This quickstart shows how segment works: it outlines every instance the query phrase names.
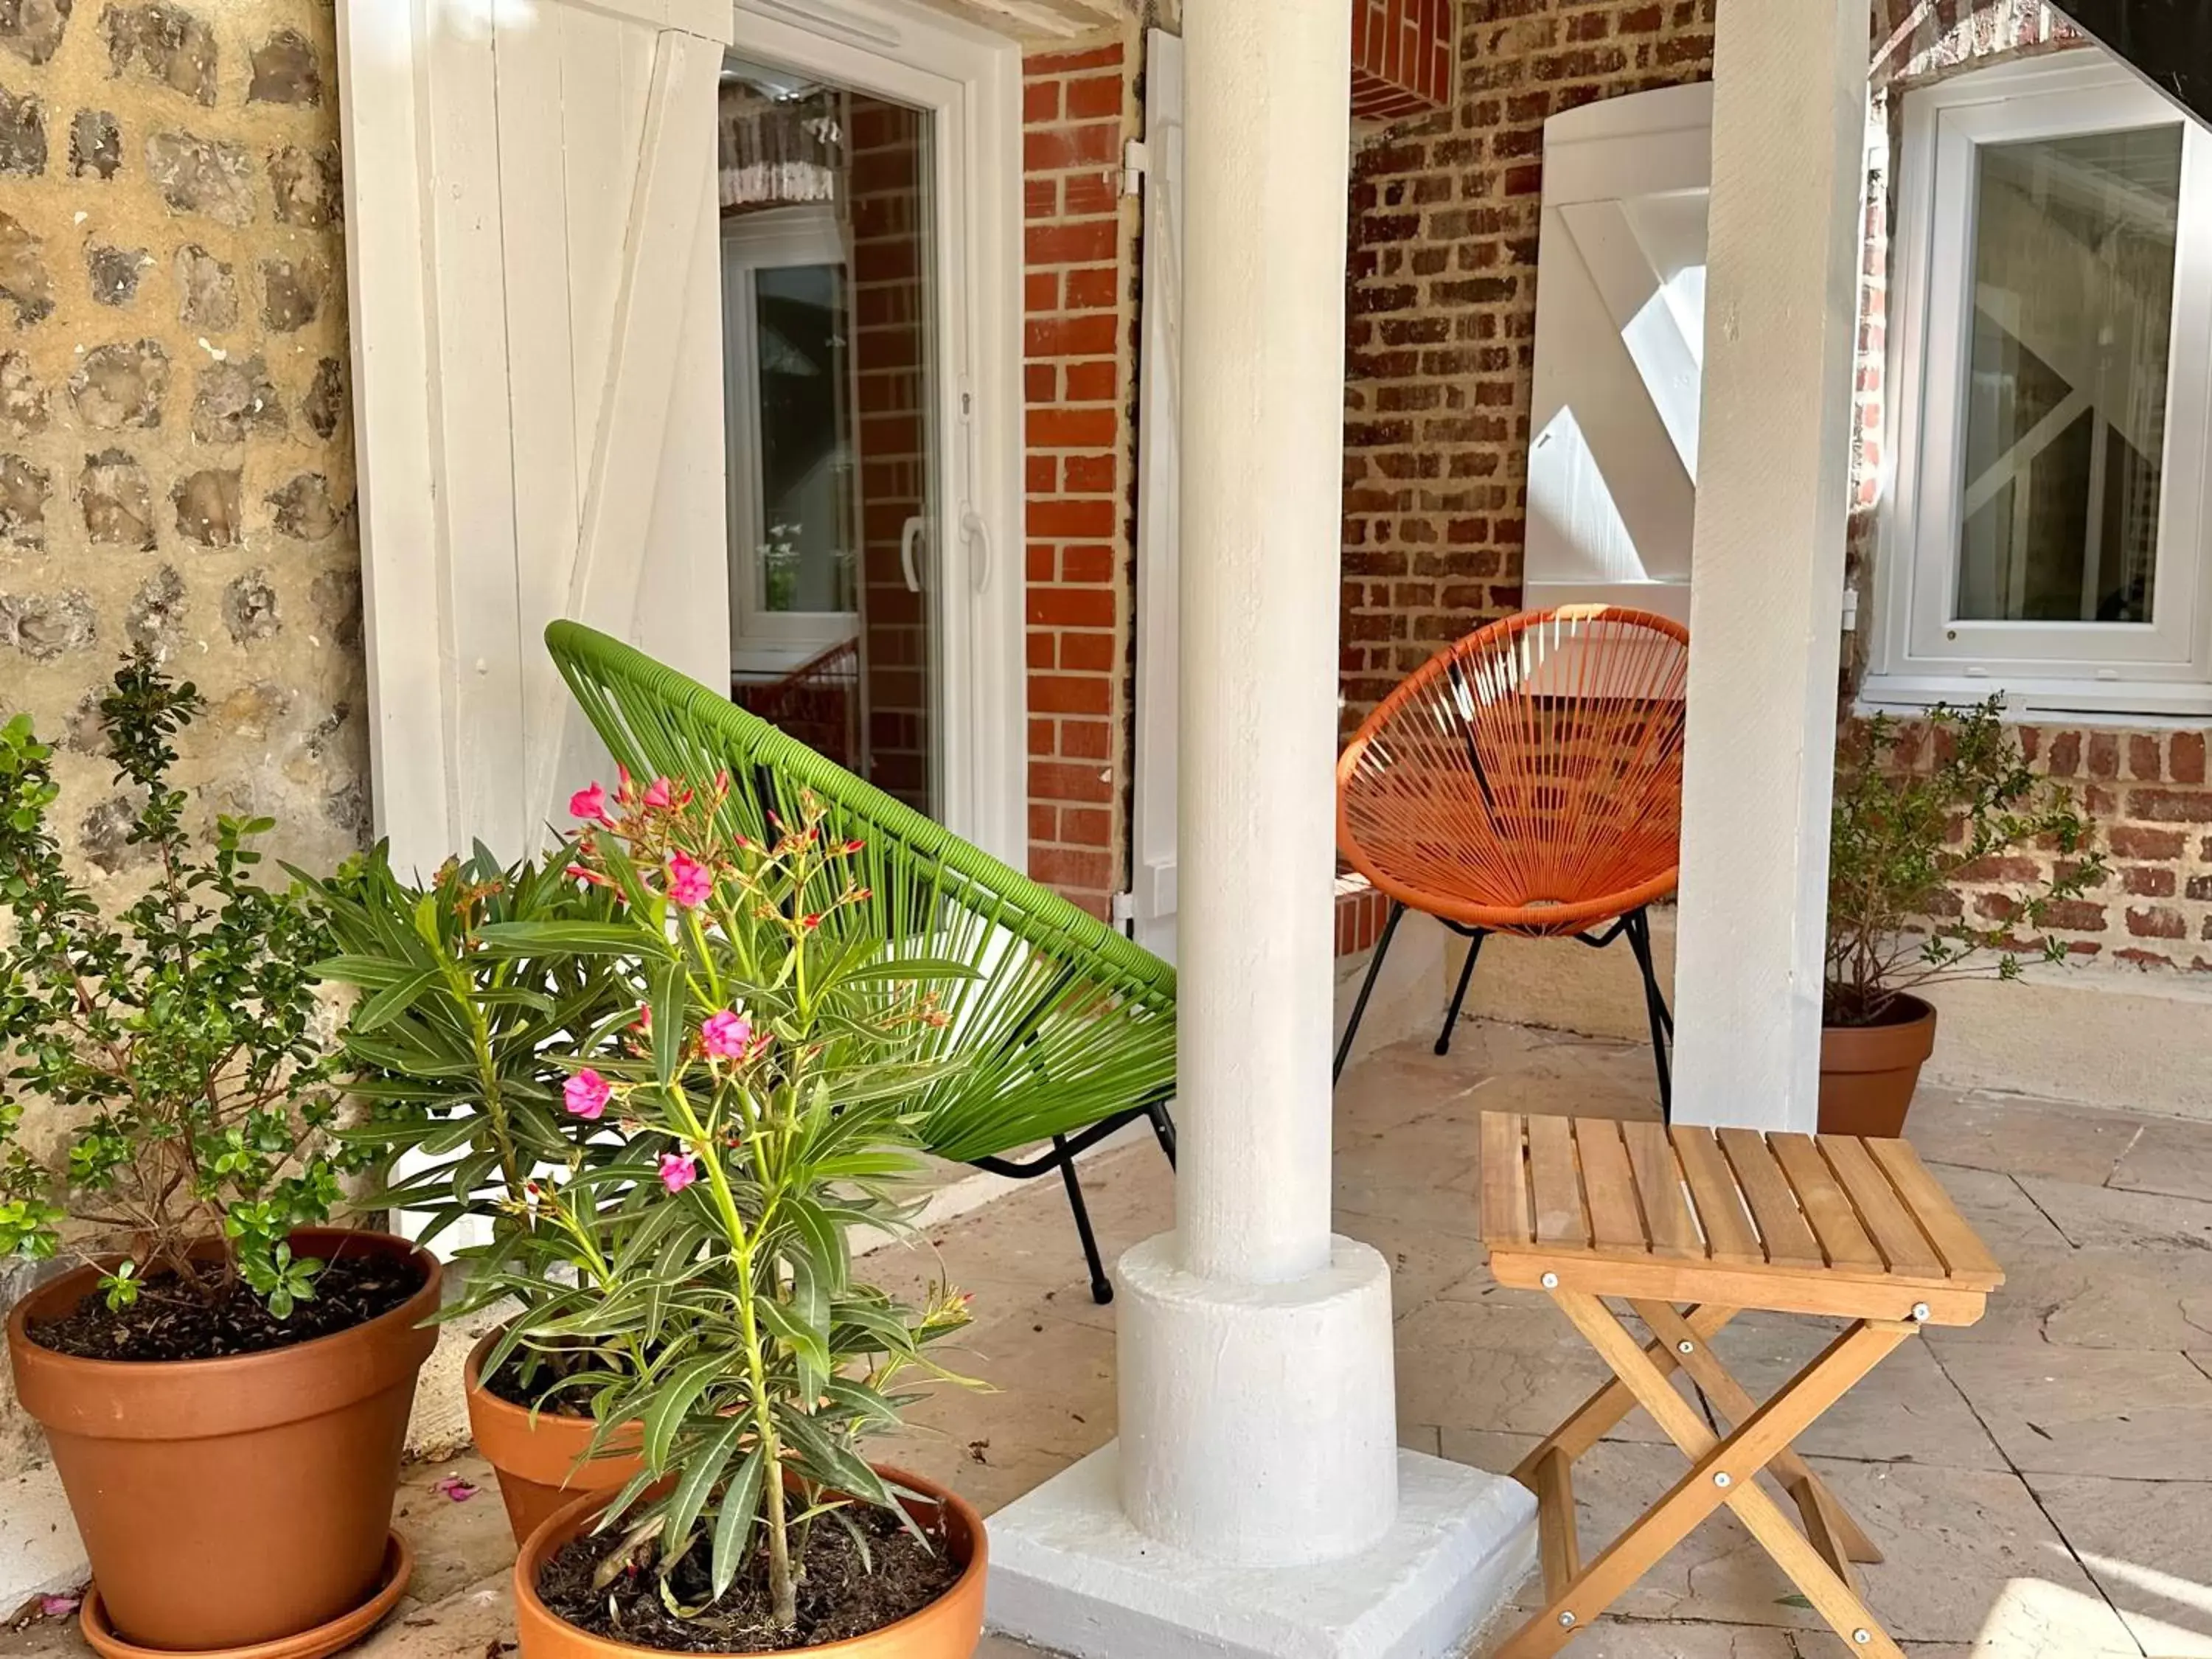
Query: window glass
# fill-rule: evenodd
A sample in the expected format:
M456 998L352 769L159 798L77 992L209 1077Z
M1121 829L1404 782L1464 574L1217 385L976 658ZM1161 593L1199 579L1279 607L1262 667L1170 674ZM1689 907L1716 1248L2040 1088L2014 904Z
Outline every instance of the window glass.
M2177 125L1979 146L1960 542L1953 615L1958 620L2148 623L2153 617L2184 136Z
M848 421L848 370L842 272L836 265L815 264L761 269L755 278L762 509L758 565L763 610L773 612L842 612L854 610L852 447Z

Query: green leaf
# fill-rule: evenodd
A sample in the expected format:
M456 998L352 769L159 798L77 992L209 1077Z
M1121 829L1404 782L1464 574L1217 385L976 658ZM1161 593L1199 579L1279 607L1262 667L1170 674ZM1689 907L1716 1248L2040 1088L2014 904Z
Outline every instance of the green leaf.
M716 1381L734 1372L735 1356L719 1352L693 1358L681 1364L667 1381L654 1381L652 1397L643 1416L643 1450L648 1467L665 1473L669 1450L685 1417L705 1390Z
M755 1312L764 1325L817 1374L826 1375L831 1365L825 1333L805 1324L793 1309L771 1297L759 1297Z
M435 969L422 969L378 992L356 1011L349 1024L352 1030L364 1034L379 1030L407 1012L423 993L440 982L442 975Z
M653 1058L657 1079L664 1089L671 1086L682 1064L684 1047L688 1039L685 965L678 959L655 964L647 973L651 994Z
M360 955L340 955L323 959L308 970L320 980L356 985L368 990L381 989L404 980L411 970L407 965L385 957Z
M644 927L617 923L542 921L489 923L478 931L478 937L487 950L507 957L545 955L644 957L664 958L671 954L671 947Z
M875 984L931 983L981 981L985 976L970 964L944 958L900 957L867 964L836 975L838 983L849 986Z
M732 1417L683 1459L681 1476L668 1504L665 1537L671 1548L663 1557L663 1575L674 1567L680 1557L676 1553L684 1545L748 1424L743 1417Z
M727 1592L740 1568L753 1522L759 1509L763 1489L763 1455L757 1443L747 1454L721 1494L712 1545L709 1580L716 1600Z

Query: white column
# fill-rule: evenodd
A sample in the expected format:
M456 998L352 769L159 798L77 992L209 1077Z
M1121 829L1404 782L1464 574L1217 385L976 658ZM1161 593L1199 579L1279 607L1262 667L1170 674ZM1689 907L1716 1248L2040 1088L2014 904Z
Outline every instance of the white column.
M1273 1564L1326 1560L1363 1549L1389 1529L1396 1504L1388 1270L1372 1251L1330 1237L1333 839L1351 66L1348 0L1205 0L1187 9L1180 753L1188 786L1181 793L1177 1232L1140 1247L1122 1265L1122 1493L1130 1518L1148 1533L1219 1559Z
M1679 1034L1673 1101L1680 1121L1809 1131L1816 1122L1822 955L1838 687L1869 52L1864 0L1723 0L1717 16L1704 394L1690 626L1691 647L1676 974Z
M1504 1596L1533 1558L1532 1500L1515 1483L1397 1449L1389 1269L1372 1248L1331 1234L1334 814L1350 71L1350 0L1187 0L1179 741L1180 967L1177 1229L1129 1250L1117 1272L1119 1441L994 1516L990 1613L994 1626L1085 1659L1443 1659Z
M1347 0L1215 0L1188 8L1182 509L1180 760L1191 787L1179 799L1179 1092L1186 1109L1176 1214L1185 1266L1200 1275L1262 1283L1297 1279L1325 1266L1329 1251L1334 846L1333 813L1340 579L1350 50Z

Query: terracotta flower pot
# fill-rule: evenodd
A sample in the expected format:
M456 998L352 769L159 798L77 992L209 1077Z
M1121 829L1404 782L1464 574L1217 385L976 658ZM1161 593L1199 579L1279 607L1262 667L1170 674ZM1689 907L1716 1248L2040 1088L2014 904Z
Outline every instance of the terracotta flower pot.
M1884 1139L1900 1138L1923 1065L1932 1053L1936 1024L1936 1009L1917 997L1899 995L1891 1006L1890 1017L1879 1024L1856 1027L1826 1026L1822 1034L1819 1115L1820 1133Z
M911 1615L866 1635L804 1649L810 1659L969 1659L981 1638L988 1546L981 1517L964 1500L935 1483L893 1468L878 1466L884 1479L926 1496L908 1508L925 1525L942 1516L949 1548L963 1571L943 1595ZM522 1659L645 1659L665 1650L620 1643L584 1632L554 1614L538 1596L537 1582L542 1566L560 1547L584 1532L607 1498L593 1493L566 1504L532 1534L518 1553L512 1585Z
M41 1347L27 1335L26 1321L68 1312L97 1284L91 1267L64 1274L18 1302L7 1320L7 1342L21 1406L44 1426L113 1632L129 1644L204 1653L271 1642L331 1624L385 1588L391 1516L416 1378L436 1338L422 1322L438 1309L441 1269L433 1256L404 1241L378 1233L305 1229L293 1241L299 1254L328 1259L334 1251L412 1257L424 1283L404 1304L368 1323L289 1347L207 1361L121 1362L82 1358Z
M544 1410L536 1413L499 1397L482 1386L482 1364L502 1333L495 1330L483 1337L469 1354L465 1369L465 1397L471 1433L478 1451L492 1464L518 1546L555 1511L583 1494L611 1493L627 1482L641 1465L636 1455L606 1455L579 1464L597 1426L594 1420Z

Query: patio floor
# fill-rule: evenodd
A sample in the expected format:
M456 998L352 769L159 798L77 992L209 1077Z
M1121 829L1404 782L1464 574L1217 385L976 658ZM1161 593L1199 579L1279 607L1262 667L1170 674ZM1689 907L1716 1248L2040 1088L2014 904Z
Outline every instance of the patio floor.
M2050 1659L2212 1655L2212 1124L2134 1117L2026 1099L1923 1091L1910 1133L2009 1272L1983 1325L1910 1342L1799 1443L1890 1556L1863 1572L1868 1599L1911 1655ZM1647 1114L1650 1063L1643 1048L1471 1023L1445 1060L1419 1042L1382 1052L1349 1073L1338 1093L1338 1225L1384 1251L1395 1269L1400 1419L1407 1445L1502 1472L1605 1377L1600 1364L1542 1298L1494 1285L1476 1238L1476 1116L1483 1109ZM1092 1305L1058 1184L1042 1184L933 1234L946 1273L977 1298L971 1365L997 1392L938 1398L887 1455L956 1484L988 1511L1109 1439L1115 1431L1113 1310ZM1725 1511L1680 1547L1569 1653L1589 1659L1822 1659L1847 1653ZM495 1496L453 1503L431 1485L454 1470L489 1486L483 1465L468 1457L410 1469L401 1515L421 1553L413 1602L359 1650L380 1659L496 1659L513 1636L502 1571L512 1553ZM1640 1410L1577 1467L1585 1550L1609 1538L1680 1475L1683 1461ZM1112 1155L1085 1182L1109 1256L1170 1223L1169 1172L1149 1144ZM1739 1320L1717 1345L1754 1392L1779 1383L1832 1327L1767 1315ZM0 1659L85 1652L70 1620L0 1636ZM934 1263L915 1252L878 1278L919 1283ZM984 1659L1016 1659L1029 1649L987 1641Z

